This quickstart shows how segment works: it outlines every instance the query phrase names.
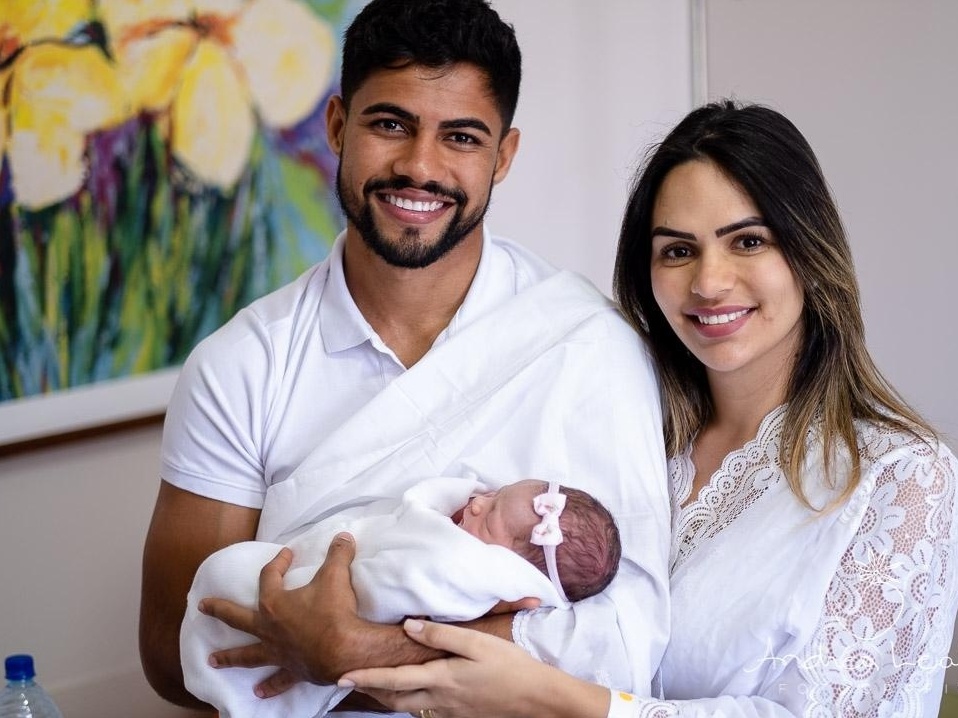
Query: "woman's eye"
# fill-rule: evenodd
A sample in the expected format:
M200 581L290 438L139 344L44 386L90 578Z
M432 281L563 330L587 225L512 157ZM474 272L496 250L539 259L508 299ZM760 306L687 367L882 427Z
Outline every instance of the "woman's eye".
M688 247L681 245L673 245L667 247L662 250L662 256L667 259L684 259L691 256L691 252Z
M755 235L747 234L749 235L743 235L738 238L738 244L744 249L749 250L758 248L766 244L766 240L762 237Z

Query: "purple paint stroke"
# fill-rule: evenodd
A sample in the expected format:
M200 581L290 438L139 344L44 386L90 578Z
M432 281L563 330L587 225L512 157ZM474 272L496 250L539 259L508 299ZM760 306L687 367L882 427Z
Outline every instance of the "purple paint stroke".
M0 207L4 207L13 202L15 198L11 180L11 175L9 167L9 163L5 155L0 155Z
M293 157L299 162L315 168L325 179L327 186L334 186L338 165L338 158L328 147L326 139L326 130L325 109L330 97L339 92L338 87L331 87L319 101L307 117L292 127L279 130L267 130L267 135L272 144L280 151Z
M105 228L112 226L117 218L119 195L128 167L135 158L137 147L148 122L147 118L141 116L127 121L115 127L91 133L87 139L86 155L88 160L85 189L89 192L98 221Z

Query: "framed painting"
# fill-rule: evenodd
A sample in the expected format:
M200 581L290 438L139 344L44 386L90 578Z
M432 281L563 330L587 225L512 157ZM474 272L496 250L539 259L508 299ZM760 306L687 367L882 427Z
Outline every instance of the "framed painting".
M252 300L287 282L324 256L343 224L335 194L336 159L325 145L324 108L329 95L338 92L339 37L363 3L356 0L20 0L4 0L0 12L0 446L162 413L180 365L195 345Z

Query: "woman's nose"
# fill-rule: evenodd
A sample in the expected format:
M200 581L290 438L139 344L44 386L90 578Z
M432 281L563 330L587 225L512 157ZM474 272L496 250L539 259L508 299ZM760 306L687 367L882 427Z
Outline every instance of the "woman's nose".
M692 292L704 298L710 299L719 297L730 290L734 286L735 280L734 266L730 259L718 252L703 252L696 264L695 274L691 288Z

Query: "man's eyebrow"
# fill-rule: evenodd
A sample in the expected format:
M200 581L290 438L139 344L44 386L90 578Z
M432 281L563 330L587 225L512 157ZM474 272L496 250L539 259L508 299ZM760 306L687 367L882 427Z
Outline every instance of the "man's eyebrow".
M475 118L460 118L462 119L450 120L440 122L440 129L448 130L451 129L473 129L481 132L491 137L492 133L487 124L480 120Z
M412 122L418 123L420 118L416 115L408 111L397 105L391 103L381 102L369 106L363 109L361 113L363 115L388 114L393 115L401 119Z
M393 103L379 102L362 109L361 115L389 114L406 121L416 124L420 123L421 117ZM473 129L491 137L492 133L488 125L478 118L467 117L439 122L439 127L444 130L457 129Z

